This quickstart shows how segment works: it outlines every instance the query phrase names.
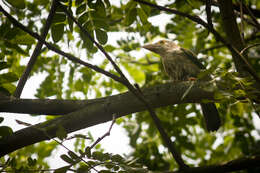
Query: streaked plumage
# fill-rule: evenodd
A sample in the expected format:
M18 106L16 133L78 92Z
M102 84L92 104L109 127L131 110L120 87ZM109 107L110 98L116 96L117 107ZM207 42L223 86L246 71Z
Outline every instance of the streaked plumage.
M163 66L165 71L174 82L179 81L185 81L190 79L191 78L196 78L200 71L205 68L199 61L194 53L188 50L182 48L173 42L165 40L162 40L158 42L153 44L149 44L142 47L160 55L162 59ZM206 125L208 131L216 131L220 127L221 123L219 115L216 107L214 103L201 103L201 105ZM203 80L207 80L211 77L207 77Z

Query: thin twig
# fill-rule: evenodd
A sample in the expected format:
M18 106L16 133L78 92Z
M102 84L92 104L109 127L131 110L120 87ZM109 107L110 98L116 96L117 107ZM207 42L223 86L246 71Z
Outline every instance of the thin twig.
M258 28L259 31L260 29L260 25L257 19L252 12L249 7L243 4L244 9L245 8L249 15L251 17L255 24L256 28Z
M113 126L116 120L115 114L114 116L113 114L112 121L112 122L110 126L108 131L102 136L97 139L90 147L90 149L94 148L97 144L107 136L109 136Z
M150 114L155 124L163 139L166 144L166 145L172 154L174 158L179 166L181 170L184 170L188 168L189 166L185 164L185 163L182 158L180 153L179 152L176 148L175 143L171 141L171 140L165 131L161 124L160 120L157 116L153 110L153 109L148 102L144 99L142 101L144 102L146 107L147 107ZM135 84L135 86L140 94L140 95L144 95L143 94L138 84ZM143 96L142 98L144 98Z
M24 72L23 73L19 81L15 91L14 93L14 97L20 98L21 94L26 82L28 79L30 73L36 61L38 56L40 55L43 44L42 42L38 42L34 50ZM57 8L57 4L55 0L54 0L51 7L50 12L47 18L46 23L43 28L42 34L41 35L42 39L44 39L45 40L52 22L53 17Z
M242 1L244 0L240 0L240 14L241 18L239 19L241 19L240 32L242 41L244 44L244 25L243 10L243 2Z
M75 24L76 22L76 25L80 28L81 32L91 40L91 42L93 42L96 46L105 56L110 62L122 78L126 80L126 78L122 71L120 69L110 56L99 43L97 43L93 37L88 33L86 29L84 29L82 25L78 22L68 10L62 5L61 4L58 0L54 0L57 1L64 12Z
M240 54L244 54L245 51L253 47L258 46L260 45L260 43L258 43L248 46L241 50Z
M97 66L93 65L81 60L81 59L75 57L75 56L68 53L61 51L63 50L58 49L54 46L45 41L43 38L36 33L30 30L18 21L2 8L1 4L0 7L0 11L16 26L36 39L41 42L49 49L56 53L65 57L72 61L80 64L92 69L97 72L101 73L111 78L120 83L122 83L126 82L119 77L109 72L102 69Z
M188 167L184 162L177 150L175 146L166 133L162 127L159 119L153 109L148 102L144 97L144 96L140 94L137 89L133 87L129 81L125 76L117 65L110 56L104 49L101 45L96 42L88 32L89 31L86 31L72 15L72 14L68 12L66 8L64 8L61 4L61 7L68 17L74 21L83 33L84 34L92 41L105 56L112 64L115 69L120 75L124 82L123 84L141 101L142 101L147 108L153 120L159 131L162 136L163 140L166 142L167 146L178 164L179 164L180 168L180 169L184 169Z

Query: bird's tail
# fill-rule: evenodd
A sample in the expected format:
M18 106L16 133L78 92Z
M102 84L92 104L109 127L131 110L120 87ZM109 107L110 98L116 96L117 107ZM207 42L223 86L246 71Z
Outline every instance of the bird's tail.
M206 127L209 132L213 131L217 131L221 125L221 120L217 109L214 103L201 103L201 106L205 121Z

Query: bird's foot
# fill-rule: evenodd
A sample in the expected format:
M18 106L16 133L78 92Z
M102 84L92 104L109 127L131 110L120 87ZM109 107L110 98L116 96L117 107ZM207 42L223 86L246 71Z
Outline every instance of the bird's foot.
M188 81L195 81L197 79L194 77L190 77L189 76Z

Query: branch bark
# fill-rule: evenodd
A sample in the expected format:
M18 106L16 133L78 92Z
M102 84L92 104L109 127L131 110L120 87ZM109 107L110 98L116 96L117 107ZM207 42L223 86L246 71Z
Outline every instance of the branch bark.
M135 95L130 92L88 101L88 100L81 101L63 100L42 100L18 99L0 100L0 112L32 113L37 114L64 114L63 116L49 121L25 128L16 132L12 135L0 141L0 157L21 148L35 143L49 139L46 135L46 133L51 137L56 137L56 132L59 126L62 126L66 131L68 133L102 123L112 120L112 115L116 115L116 118L121 117L136 112L145 111L147 108ZM149 101L150 105L154 108L175 104L184 103L195 103L200 102L204 99L208 99L213 100L213 93L205 91L200 88L200 83L196 83L185 98L181 100L182 96L189 87L190 82L183 82L174 84L170 83L159 85L149 88L142 89L145 98Z
M233 160L222 164L206 166L196 167L190 168L186 170L185 169L185 173L209 173L232 172L242 170L250 169L259 170L260 168L259 164L260 162L260 155L256 155L256 156L245 157ZM181 171L177 171L171 172L170 171L164 173L181 173Z
M219 4L220 13L221 15L223 24L222 25L226 34L226 38L228 39L229 43L233 45L238 51L240 51L245 47L242 40L238 26L236 22L235 14L234 13L232 1L228 0L218 0ZM245 76L246 75L245 70L245 64L238 56L234 51L231 51L232 55L237 71L241 74Z

